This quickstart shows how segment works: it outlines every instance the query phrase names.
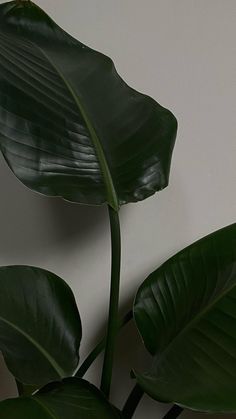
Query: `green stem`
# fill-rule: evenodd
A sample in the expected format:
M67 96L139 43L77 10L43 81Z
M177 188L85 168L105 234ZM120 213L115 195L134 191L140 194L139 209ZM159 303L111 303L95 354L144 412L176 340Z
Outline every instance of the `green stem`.
M108 205L109 212L111 235L111 246L112 250L111 273L110 299L109 312L107 333L105 351L104 359L101 382L101 389L106 396L109 397L112 376L113 362L114 357L115 341L118 325L119 292L120 284L120 273L121 251L121 245L120 228L119 217L118 213L112 208Z
M75 372L75 376L80 377L82 378L90 367L94 361L98 356L104 349L106 344L106 337L104 337L96 346L90 353L83 362L76 373ZM119 323L118 328L119 331L132 319L133 315L132 310L130 310Z
M144 392L138 384L137 383L131 392L126 402L122 411L122 417L124 417L124 419L131 419L142 397L144 393Z
M174 405L167 413L163 418L164 419L175 419L182 413L184 409L176 405Z

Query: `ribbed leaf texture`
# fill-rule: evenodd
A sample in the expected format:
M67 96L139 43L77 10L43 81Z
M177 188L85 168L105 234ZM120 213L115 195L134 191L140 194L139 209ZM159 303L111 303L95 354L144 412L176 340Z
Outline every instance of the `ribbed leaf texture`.
M45 387L32 397L21 397L17 399L11 399L0 403L0 419L99 419L121 419L119 411L109 404L103 395L95 387L84 380L76 378L68 378L59 383L54 383Z
M171 157L176 135L177 125L176 120L172 113L158 104L152 99L128 87L116 72L114 65L110 58L89 48L73 38L56 25L38 6L31 2L13 2L0 4L0 147L7 162L17 177L30 188L46 195L59 196L71 201L90 204L98 204L107 203L117 210L120 204L144 199L168 185Z
M24 266L9 266L0 268L0 348L10 371L21 383L33 385L42 385L73 374L79 362L79 347L82 333L80 318L72 291L62 279L52 273L39 268Z
M198 241L185 249L170 259L148 277L139 289L134 306L134 315L136 323L148 350L154 357L152 367L148 373L143 374L137 374L138 381L144 390L153 398L161 401L172 402L192 409L209 412L236 412L235 384L236 380L236 223L218 231Z

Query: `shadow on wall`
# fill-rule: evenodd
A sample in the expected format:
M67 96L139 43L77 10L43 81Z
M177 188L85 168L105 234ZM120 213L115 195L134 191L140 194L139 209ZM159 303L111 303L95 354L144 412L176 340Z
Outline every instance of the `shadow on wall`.
M6 164L2 156L0 156L0 176L1 180L0 185L1 202L0 209L0 229L1 233L0 248L0 254L3 260L6 258L14 261L14 257L18 258L25 255L30 256L36 254L43 249L63 245L69 241L73 243L76 240L84 240L84 236L89 237L90 231L94 234L97 228L101 229L103 225L107 220L105 207L95 207L69 203L59 198L48 198L30 190L20 183L9 169Z

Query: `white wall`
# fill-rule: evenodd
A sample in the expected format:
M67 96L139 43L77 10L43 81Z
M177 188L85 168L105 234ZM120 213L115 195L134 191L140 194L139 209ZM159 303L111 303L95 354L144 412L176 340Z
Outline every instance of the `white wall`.
M236 87L236 52L235 48L236 30L236 0L44 0L38 0L38 4L54 17L57 22L73 35L88 45L105 53L113 58L120 73L131 86L152 96L175 113L179 122L179 132L174 154L169 188L140 204L132 204L122 208L121 217L123 237L122 297L121 310L125 312L138 285L152 270L173 253L209 232L235 221L236 205L235 183L236 179L235 107ZM62 201L44 198L26 189L14 177L1 158L0 163L0 265L13 264L29 264L43 267L53 271L67 280L75 292L82 318L84 335L82 347L82 358L103 331L107 306L109 279L109 233L106 209L71 205ZM130 328L121 335L114 379L113 398L118 403L122 403L128 390L132 385L129 379L129 366L138 365L142 350L134 329ZM147 398L142 401L134 419L159 418L167 407L161 406ZM15 395L13 380L6 371L2 362L0 368L2 397ZM95 382L99 381L96 367L87 377ZM183 418L202 418L204 415L185 412Z

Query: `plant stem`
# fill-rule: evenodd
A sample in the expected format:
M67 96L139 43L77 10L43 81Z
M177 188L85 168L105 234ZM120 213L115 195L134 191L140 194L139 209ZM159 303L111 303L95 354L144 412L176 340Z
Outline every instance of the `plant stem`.
M167 413L163 418L164 419L175 419L182 413L184 409L176 405L174 405Z
M85 374L94 361L103 350L105 347L106 341L106 337L104 337L95 347L86 358L81 365L75 374L75 376L82 378ZM132 318L133 316L132 310L126 314L122 320L121 319L118 326L118 330L122 329Z
M111 274L110 297L108 324L106 342L104 359L101 382L101 389L106 396L109 398L112 375L113 364L115 344L115 340L117 332L118 324L119 293L120 283L120 273L121 251L121 245L120 228L119 217L118 213L112 208L108 205L109 212L111 235L111 251L112 255L111 260Z
M122 417L124 417L124 419L131 419L142 397L144 393L144 392L138 384L136 384L129 396L126 402L122 411Z

